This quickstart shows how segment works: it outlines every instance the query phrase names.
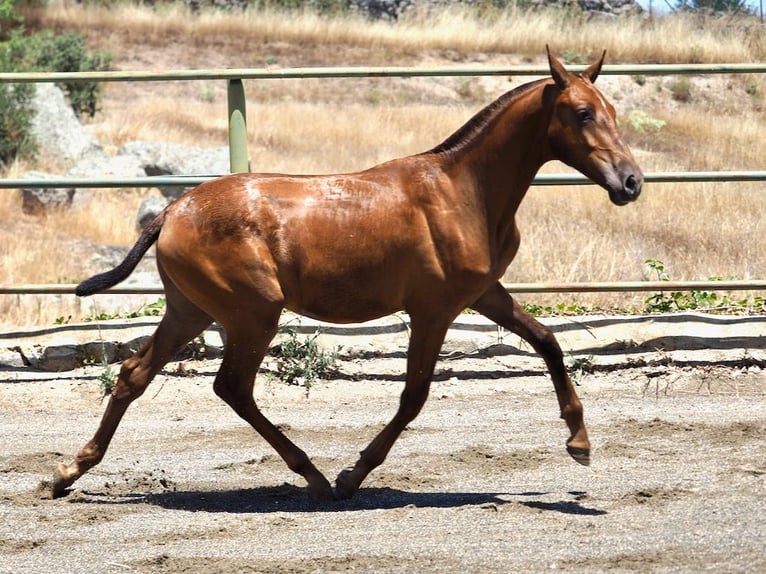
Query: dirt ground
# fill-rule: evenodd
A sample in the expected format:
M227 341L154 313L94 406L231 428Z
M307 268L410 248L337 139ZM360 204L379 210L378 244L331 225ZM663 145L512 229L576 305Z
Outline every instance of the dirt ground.
M68 461L94 431L103 410L99 395L100 366L56 374L9 368L0 369L0 573L82 572L95 573L262 572L266 573L359 572L766 572L766 319L692 316L677 320L650 320L656 331L642 339L634 321L572 321L556 326L562 346L572 348L582 371L576 374L594 449L594 464L588 469L571 461L565 451L566 428L557 416L555 395L541 361L523 345L488 332L470 333L445 348L428 405L352 500L314 505L307 499L302 479L291 473L265 442L213 395L211 382L219 360L173 362L127 414L103 463L77 482L67 497L51 501L40 487L59 461ZM275 382L268 362L257 389L258 405L332 478L354 458L394 412L402 384L404 352L393 348L380 353L345 352L335 377L306 389ZM588 347L567 340L566 325L577 325Z

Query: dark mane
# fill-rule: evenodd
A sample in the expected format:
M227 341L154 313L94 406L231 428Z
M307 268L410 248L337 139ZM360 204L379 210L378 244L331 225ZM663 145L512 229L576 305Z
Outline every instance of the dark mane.
M497 115L513 103L516 99L547 80L543 79L521 85L507 92L478 112L461 127L440 144L425 153L453 153L465 148L475 138L481 134Z

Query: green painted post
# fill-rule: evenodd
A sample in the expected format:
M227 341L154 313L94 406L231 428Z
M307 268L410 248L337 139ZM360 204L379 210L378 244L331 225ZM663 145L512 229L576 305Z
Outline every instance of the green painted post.
M246 105L243 83L241 79L230 79L228 83L229 140L230 162L230 173L248 172L250 168L247 148Z

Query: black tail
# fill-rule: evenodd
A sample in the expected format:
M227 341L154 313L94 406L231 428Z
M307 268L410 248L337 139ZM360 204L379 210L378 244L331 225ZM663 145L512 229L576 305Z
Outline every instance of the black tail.
M87 296L104 291L126 279L133 271L141 259L158 238L165 218L165 211L163 211L150 223L146 226L138 240L126 257L118 266L109 271L94 276L80 283L74 291L77 296Z

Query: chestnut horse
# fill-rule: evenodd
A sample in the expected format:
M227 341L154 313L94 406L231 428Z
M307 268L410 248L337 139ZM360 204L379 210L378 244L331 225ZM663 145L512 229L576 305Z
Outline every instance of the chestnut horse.
M282 456L288 467L305 478L310 496L321 500L352 497L368 474L385 460L396 439L424 406L441 344L452 321L468 307L524 338L544 358L552 378L561 413L570 433L565 448L579 464L590 463L590 445L583 419L583 408L564 367L562 352L551 330L536 321L509 295L499 282L518 249L520 239L514 216L537 171L547 161L557 159L567 163L606 189L613 204L623 205L638 198L644 176L617 131L614 109L594 86L605 55L577 76L548 52L551 78L527 83L503 95L431 151L387 162L356 174L309 176L241 173L205 182L170 205L149 224L123 262L118 267L82 282L75 293L82 296L101 292L125 279L155 241L157 264L166 294L166 312L153 336L135 355L124 361L98 430L69 465L60 464L54 473L53 496L61 496L80 476L101 461L128 406L143 393L154 376L187 343L216 320L226 332L224 357L214 382L214 391ZM360 454L354 466L339 473L334 488L303 452L260 412L253 398L254 379L285 308L323 321L339 323L362 322L403 310L412 318L404 388L395 416Z

